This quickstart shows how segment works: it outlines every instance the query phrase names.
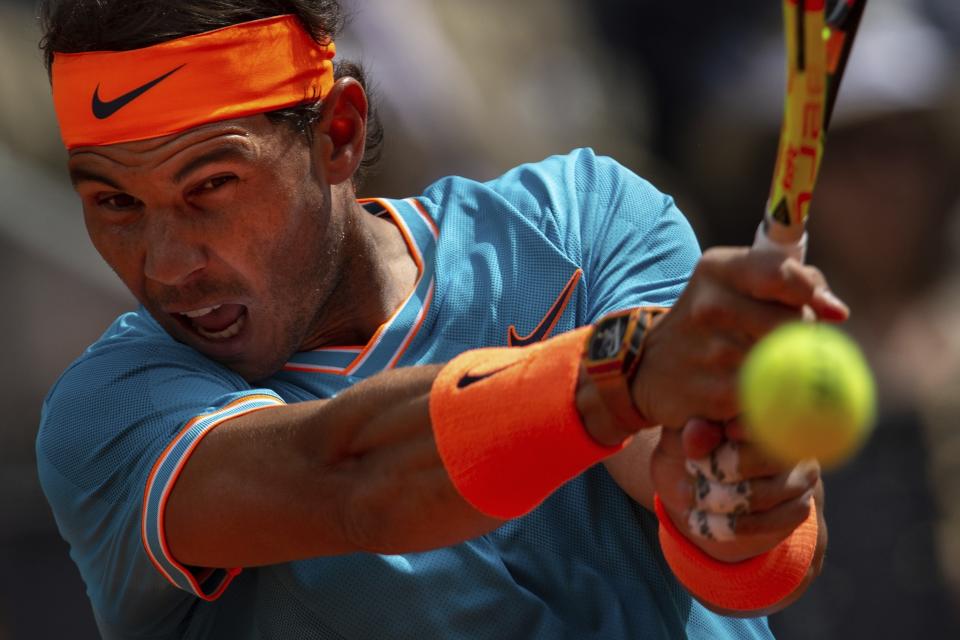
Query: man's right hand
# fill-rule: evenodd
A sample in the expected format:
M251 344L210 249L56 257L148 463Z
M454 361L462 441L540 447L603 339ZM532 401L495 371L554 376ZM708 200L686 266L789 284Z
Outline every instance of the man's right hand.
M849 313L847 307L831 293L821 271L779 254L740 248L715 248L704 253L684 292L670 311L648 332L641 363L631 389L635 405L649 421L676 430L695 417L721 423L738 416L737 381L740 365L755 342L783 323L801 319L807 306L821 320L835 322L845 321Z

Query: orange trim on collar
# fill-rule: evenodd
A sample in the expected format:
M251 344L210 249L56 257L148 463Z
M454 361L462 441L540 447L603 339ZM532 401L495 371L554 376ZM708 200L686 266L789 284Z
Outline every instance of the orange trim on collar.
M312 351L347 350L359 350L356 356L345 368L336 368L288 363L284 366L284 370L347 376L352 375L366 360L371 353L379 346L382 336L387 332L417 293L426 272L423 253L401 212L386 198L371 197L358 199L357 203L361 206L372 202L382 206L399 230L418 271L417 279L412 289L387 320L380 325L365 345L349 347L322 347ZM397 351L391 358L386 369L393 368L419 330L432 301L433 295L432 284L417 317L413 331L409 333ZM417 206L418 211L424 220L428 222L433 230L437 230L435 223L422 206Z
M134 50L55 54L52 70L53 99L64 143L68 149L84 146L99 146L158 137L184 131L203 124L247 116L323 99L333 86L334 42L318 44L292 15L285 15L243 23Z

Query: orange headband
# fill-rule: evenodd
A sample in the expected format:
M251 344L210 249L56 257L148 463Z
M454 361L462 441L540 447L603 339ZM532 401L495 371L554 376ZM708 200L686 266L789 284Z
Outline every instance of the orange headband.
M318 44L292 15L284 15L239 24L130 51L55 54L52 71L53 99L66 148L104 145L147 139L184 131L202 124L253 115L324 98L333 86L334 43Z

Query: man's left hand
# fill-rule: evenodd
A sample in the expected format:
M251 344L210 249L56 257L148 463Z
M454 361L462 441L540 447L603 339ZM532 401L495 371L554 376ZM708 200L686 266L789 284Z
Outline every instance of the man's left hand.
M822 501L822 487L819 464L812 460L788 467L771 460L749 441L741 424L736 420L723 424L693 418L680 430L664 428L651 462L651 474L654 487L673 522L690 540L710 556L725 562L737 562L766 552L788 537Z

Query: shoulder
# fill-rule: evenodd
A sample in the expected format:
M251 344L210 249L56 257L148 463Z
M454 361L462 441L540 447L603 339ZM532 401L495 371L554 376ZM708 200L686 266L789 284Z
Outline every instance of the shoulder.
M581 237L592 235L610 215L624 215L641 230L654 227L659 217L672 206L672 200L648 182L612 158L596 155L590 148L581 148L564 155L556 155L537 162L522 164L489 181L481 182L459 177L446 177L427 187L422 198L439 225L453 230L455 234L467 234L479 227L510 228L529 227L575 261L579 261Z
M171 367L190 369L215 376L230 384L235 384L241 381L240 377L206 358L202 354L170 337L144 309L119 316L99 339L90 346L64 372L54 384L47 396L45 404L70 394L70 389L77 384L82 384L87 394L103 387L130 379L133 375L144 374L156 369Z
M94 469L84 463L112 459L119 464L134 451L145 452L163 443L173 428L217 400L250 388L242 378L168 336L143 309L122 316L60 376L44 399L36 444L38 461L43 469L49 462L62 474L75 479L86 478Z
M443 178L428 187L422 196L437 204L450 205L462 204L468 206L484 200L500 200L503 204L526 216L567 211L578 208L583 195L613 195L625 187L644 192L658 199L664 197L652 185L612 158L596 155L592 149L582 147L564 155L555 155L537 162L524 163L491 180L482 182L454 176Z

